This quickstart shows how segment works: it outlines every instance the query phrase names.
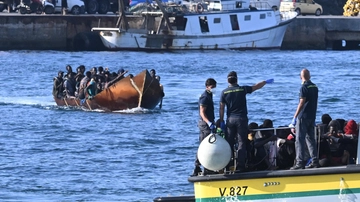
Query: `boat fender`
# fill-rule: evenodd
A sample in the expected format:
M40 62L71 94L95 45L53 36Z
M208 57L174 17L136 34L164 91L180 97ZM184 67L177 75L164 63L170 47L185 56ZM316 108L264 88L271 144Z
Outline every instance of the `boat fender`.
M229 162L230 162L231 156L231 150L230 146L226 140L217 134L211 134L202 140L202 141L199 146L197 155L198 155L199 162L200 162L202 166L209 170L216 171L220 170L226 167Z
M204 10L204 6L200 3L199 2L196 6L196 10L198 13L202 13Z

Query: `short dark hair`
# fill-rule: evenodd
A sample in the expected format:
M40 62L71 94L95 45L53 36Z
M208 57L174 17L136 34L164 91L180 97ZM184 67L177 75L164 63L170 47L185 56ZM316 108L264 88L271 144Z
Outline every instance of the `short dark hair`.
M323 114L321 118L323 124L329 124L330 122L331 120L332 122L332 119L330 115L328 114Z
M208 78L205 83L205 86L209 86L212 85L216 86L217 82L216 83L215 79L211 78Z
M232 84L237 83L237 73L235 71L231 71L228 75L227 79L228 77L228 83Z

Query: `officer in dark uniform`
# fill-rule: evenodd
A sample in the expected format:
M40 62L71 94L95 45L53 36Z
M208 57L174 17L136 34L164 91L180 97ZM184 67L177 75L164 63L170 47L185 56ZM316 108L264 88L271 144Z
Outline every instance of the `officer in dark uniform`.
M215 124L214 106L213 99L213 89L217 87L216 86L217 82L212 78L208 78L205 83L206 88L202 95L200 96L199 101L199 111L200 119L198 123L199 131L200 129L199 142L200 142L210 134L213 129L214 131L216 127ZM200 163L196 155L195 168L192 175L192 176L196 176L202 171L200 167ZM206 170L205 168L204 171Z
M318 99L318 89L316 85L310 81L310 71L304 68L301 72L300 77L303 83L300 89L300 98L298 106L293 119L291 125L296 127L296 139L295 144L296 156L296 160L295 165L290 169L304 169L308 159L305 159L305 149L306 151L305 143L312 159L312 163L306 168L316 168L320 167L318 158L317 149L317 145L315 139L315 134L314 130L316 115Z
M228 79L229 87L222 91L220 99L220 121L223 122L224 118L225 105L227 109L227 115L226 126L227 130L226 139L230 145L233 150L237 149L237 158L235 158L236 162L236 172L241 172L245 170L245 165L247 153L246 149L246 145L248 134L248 124L246 94L249 94L261 88L268 83L273 83L274 79L269 79L265 81L260 82L252 86L239 86L237 82L237 73L233 71L228 74ZM237 148L233 147L237 144ZM226 168L229 169L229 167Z

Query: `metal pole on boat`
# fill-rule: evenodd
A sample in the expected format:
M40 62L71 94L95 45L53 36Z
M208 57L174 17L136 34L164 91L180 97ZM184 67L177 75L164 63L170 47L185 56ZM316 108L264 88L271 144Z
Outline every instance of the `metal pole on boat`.
M359 157L360 159L360 146L359 139L360 141L359 134L360 136L360 131L359 129L357 140L358 138L357 142L358 140L357 151L356 164L360 164ZM360 126L360 124L358 124L358 129Z

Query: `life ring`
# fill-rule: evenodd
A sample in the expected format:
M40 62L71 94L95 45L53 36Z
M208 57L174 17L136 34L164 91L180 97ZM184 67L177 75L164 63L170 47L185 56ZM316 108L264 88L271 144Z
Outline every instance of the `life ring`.
M204 8L202 4L200 3L199 2L196 6L196 12L201 13L204 11Z

